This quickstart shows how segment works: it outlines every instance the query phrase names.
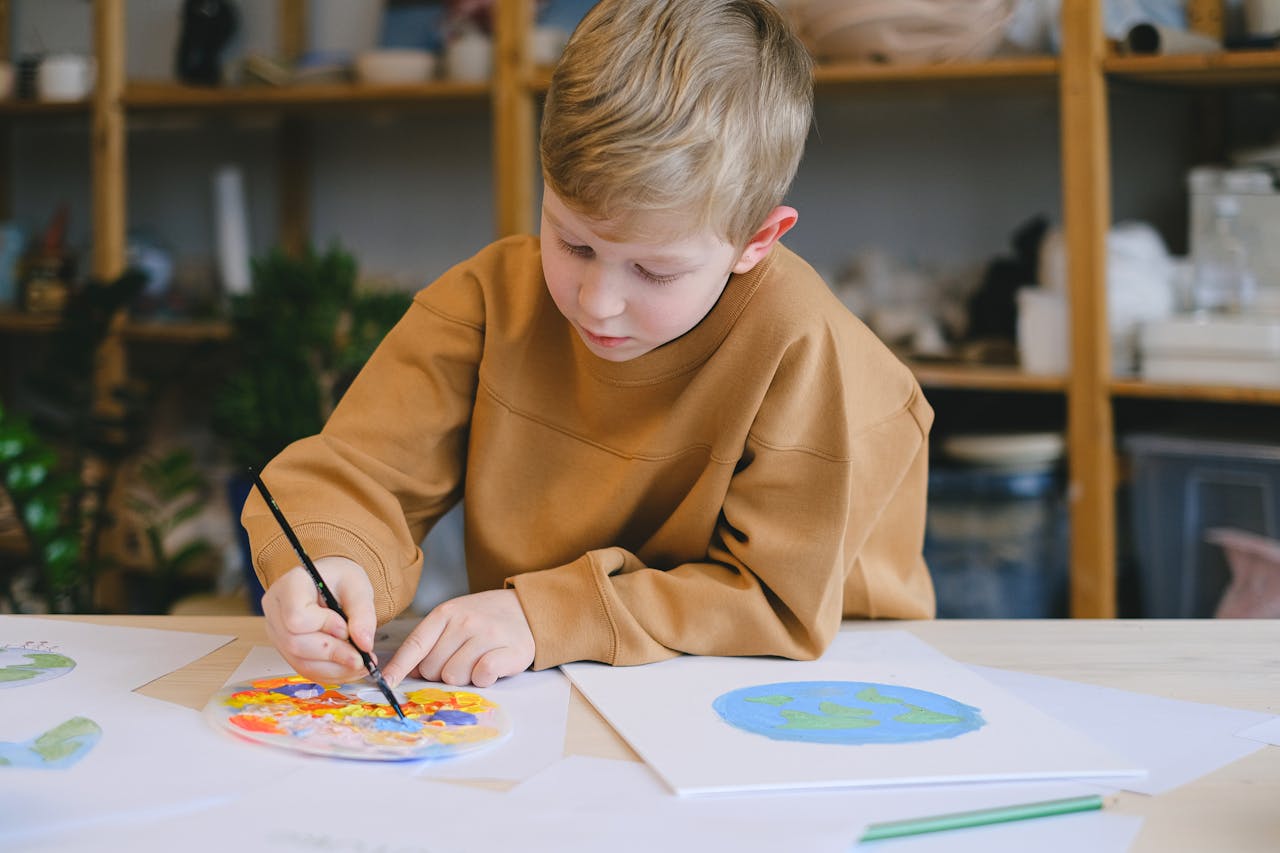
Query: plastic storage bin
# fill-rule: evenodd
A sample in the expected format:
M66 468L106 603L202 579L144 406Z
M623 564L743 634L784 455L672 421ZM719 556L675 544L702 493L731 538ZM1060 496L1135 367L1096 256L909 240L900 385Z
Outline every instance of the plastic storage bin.
M936 467L930 472L928 508L924 552L935 584L939 618L1048 618L1066 615L1068 556L1067 517L1058 473L1042 466L1038 468Z
M1211 528L1230 527L1273 538L1280 534L1280 445L1212 440L1164 435L1134 434L1123 442L1132 464L1131 506L1141 615L1155 618L1212 617L1232 575L1222 548L1207 538Z

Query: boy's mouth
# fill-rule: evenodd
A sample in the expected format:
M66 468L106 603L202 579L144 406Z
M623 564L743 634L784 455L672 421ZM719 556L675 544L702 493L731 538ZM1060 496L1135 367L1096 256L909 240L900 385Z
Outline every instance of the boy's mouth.
M603 348L610 348L618 346L627 341L629 337L623 337L603 336L595 334L584 328L580 327L582 333L590 343Z

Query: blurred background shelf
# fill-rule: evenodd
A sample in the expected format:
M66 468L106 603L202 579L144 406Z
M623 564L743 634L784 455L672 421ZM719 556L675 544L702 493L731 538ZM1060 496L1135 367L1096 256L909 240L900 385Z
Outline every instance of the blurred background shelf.
M1266 405L1280 405L1280 389L1270 388L1254 388L1218 385L1208 385L1157 383L1138 380L1118 380L1111 383L1111 394L1116 397L1227 403L1236 403Z
M232 109L265 107L302 109L323 107L400 105L441 101L484 101L490 97L491 89L488 84L441 81L403 85L335 84L317 84L276 87L265 86L204 88L161 82L134 81L127 84L122 97L122 104L129 110Z
M1117 79L1189 87L1205 87L1270 86L1280 85L1280 51L1240 51L1203 54L1140 56L1112 56L1104 60L1103 67L1107 74Z
M1042 393L1063 393L1067 387L1066 377L1042 375L1027 373L1016 367L967 365L916 361L910 361L909 365L921 385L928 388L965 389L973 390Z

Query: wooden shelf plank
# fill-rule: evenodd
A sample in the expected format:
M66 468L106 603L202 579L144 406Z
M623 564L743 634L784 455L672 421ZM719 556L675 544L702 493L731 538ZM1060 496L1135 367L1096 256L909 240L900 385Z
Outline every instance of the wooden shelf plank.
M213 342L228 340L232 333L230 325L224 321L202 320L126 320L119 329L121 337L132 342L185 343ZM60 327L60 316L55 314L34 314L12 310L0 311L0 333L17 334L50 334Z
M26 334L34 334L51 332L58 328L60 321L60 316L56 314L35 314L9 309L0 311L0 331L9 333Z
M1033 80L1054 81L1059 73L1059 59L1051 56L1029 56L1025 57L1005 57L979 61L900 66L863 63L835 63L819 65L815 72L814 81L819 87L831 85L854 85L892 83L919 84L957 82Z
M861 63L835 63L819 65L816 69L814 79L818 89L848 86L874 86L886 84L926 85L935 84L987 82L994 84L1021 83L1055 83L1059 70L1058 58L1050 56L1028 56L999 58L981 61L902 66ZM540 67L532 71L525 83L534 92L545 92L550 83L552 68Z
M122 325L121 334L129 342L188 343L216 342L229 340L232 335L231 325L222 321L173 321L151 320L143 321L131 320Z
M1110 385L1110 391L1113 397L1131 398L1164 399L1178 401L1236 403L1267 405L1280 405L1280 389L1270 388L1256 388L1233 386L1150 382L1126 379L1113 381Z
M132 81L127 85L122 101L129 110L230 109L253 107L302 108L326 106L429 103L433 101L488 100L491 88L485 83L463 83L440 81L404 85L322 84L281 87L260 86L203 88L160 82Z
M1032 374L1011 366L970 365L907 361L921 386L936 388L1038 393L1063 393L1066 388L1066 377Z
M1215 53L1162 56L1113 56L1105 59L1103 65L1106 73L1115 78L1150 83L1196 87L1217 87L1251 85L1280 85L1280 51L1236 51Z
M78 101L60 102L45 102L29 100L11 100L0 100L0 119L11 117L36 116L56 116L79 115L88 116L90 112L90 104L87 99Z

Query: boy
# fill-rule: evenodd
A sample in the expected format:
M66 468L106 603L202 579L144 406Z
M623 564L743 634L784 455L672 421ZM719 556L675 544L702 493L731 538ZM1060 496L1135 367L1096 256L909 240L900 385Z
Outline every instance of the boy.
M421 567L420 539L457 500L464 500L471 593L434 608L382 669L392 686L410 674L454 685L488 686L501 677L578 660L637 665L681 654L819 656L846 617L928 618L933 612L932 588L922 555L930 410L911 374L839 303L812 269L777 241L796 223L797 211L780 204L798 165L811 116L811 60L769 0L602 0L574 31L548 91L540 142L545 187L540 236L500 240L428 286L367 364L319 435L293 444L272 461L263 476L350 618L349 626L325 607L256 492L242 514L267 591L263 601L270 637L291 665L313 679L345 682L364 673L345 637L370 650L376 620L391 619L411 602Z

